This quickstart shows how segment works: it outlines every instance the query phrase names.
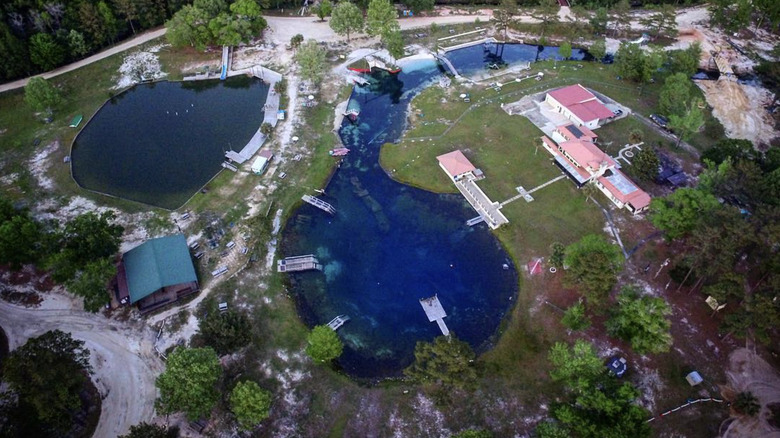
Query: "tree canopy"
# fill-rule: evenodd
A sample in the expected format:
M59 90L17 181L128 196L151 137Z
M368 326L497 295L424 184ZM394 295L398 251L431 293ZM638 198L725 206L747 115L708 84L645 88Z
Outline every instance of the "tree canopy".
M476 379L476 370L473 363L475 355L469 344L456 338L452 336L438 336L432 343L426 342L417 342L414 353L415 359L411 366L404 370L405 375L417 381L424 383L431 383L439 385L457 387L466 387L474 383Z
M324 49L320 47L316 40L309 40L302 44L295 54L295 59L300 68L300 73L303 78L315 82L320 82L325 72L325 58L326 54Z
M83 389L86 382L85 374L91 372L89 361L89 351L84 346L84 342L72 338L70 334L55 329L37 337L29 339L25 344L12 352L3 363L3 379L19 397L20 401L32 406L35 414L39 420L61 431L67 431L72 423L72 415L81 409L82 402L78 395Z
M168 357L166 364L166 370L157 378L156 383L160 393L157 403L158 410L165 415L175 412L184 412L189 420L194 420L208 416L211 410L219 399L219 394L215 386L223 373L217 356L212 348L187 348L177 347Z
M605 302L608 294L615 284L617 279L617 275L622 266L623 258L618 247L606 241L602 236L591 234L585 236L579 241L567 246L565 253L564 266L567 266L565 281L568 286L576 288L584 295L588 303L599 307Z
M319 4L318 4L313 8L315 13L320 19L320 21L324 21L325 17L330 16L333 10L333 5L330 0L321 0Z
M593 57L597 60L602 60L606 55L606 42L602 39L598 39L590 46L589 51Z
M696 226L700 218L705 215L720 207L718 200L710 193L696 188L681 188L662 198L654 198L651 202L650 208L651 212L650 219L655 227L665 232L666 238L672 240L687 236Z
M211 347L220 355L231 353L248 344L251 339L251 322L245 313L232 310L223 312L219 312L213 307L200 321L199 326L199 335L202 337L204 344Z
M632 160L632 168L639 177L641 179L647 181L654 181L659 172L660 161L657 154L655 152L652 147L645 147L636 153L634 158Z
M652 73L655 69L653 62L648 54L646 54L638 44L622 42L615 56L615 65L619 75L627 79L637 82L647 82L652 78Z
M347 36L349 42L351 34L357 32L363 31L364 21L363 14L357 6L350 2L346 1L342 1L334 8L331 15L331 19L329 24L332 30L338 35Z
M108 285L110 280L116 275L117 269L111 259L107 258L103 258L93 262L88 263L75 277L66 283L67 290L75 295L84 298L84 304L85 310L92 312L96 312L103 308L109 302Z
M83 213L70 221L59 231L55 235L56 245L60 250L50 258L49 265L53 271L53 278L59 282L65 282L76 277L77 273L87 265L93 262L112 257L117 253L124 228L114 222L116 216L113 211L106 211L99 215L94 212Z
M119 436L119 438L175 438L179 437L179 430L175 427L168 428L164 426L142 422L137 425L131 426L128 434Z
M662 298L647 296L640 296L638 288L634 286L625 286L617 298L617 307L613 308L609 319L606 323L607 331L613 336L630 342L633 349L640 354L667 352L672 344L672 337L669 331L672 324L667 317L671 313L671 309Z
M270 409L272 396L270 392L262 388L253 381L244 381L238 383L231 392L230 397L230 409L235 414L238 421L242 428L250 430L268 417Z
M691 96L691 82L687 74L681 73L677 73L667 77L659 95L659 108L662 114L666 116L677 115L684 115L686 108Z
M650 429L646 421L648 413L634 402L639 396L639 391L628 383L621 383L607 374L603 361L599 358L591 345L584 341L578 339L570 349L566 344L556 343L552 348L549 356L552 367L550 374L553 380L562 384L567 392L564 401L553 406L552 415L558 422L541 436L552 438L564 436L574 436L584 438L621 438L626 437L645 438L650 436ZM566 431L567 435L561 434L561 429Z
M434 10L435 0L406 0L404 4L410 8L415 14L425 11Z
M343 344L336 334L336 332L326 325L319 325L314 327L308 336L307 343L306 352L315 362L322 363L327 363L339 357L343 351Z
M6 218L0 218L0 263L9 264L16 269L20 268L22 265L39 261L41 257L41 244L43 237L43 230L39 223L33 220L27 211L13 211L13 214ZM0 199L0 202L7 203L4 199Z
M397 21L397 11L389 0L371 0L368 7L366 15L366 33L370 36L383 36L399 30L400 27Z
M505 40L507 36L507 29L515 22L514 16L518 10L518 6L516 0L502 0L498 8L494 8L491 19L495 24L497 28L503 30Z
M201 50L212 44L232 46L244 42L248 42L261 34L267 23L262 16L262 8L256 0L236 0L229 5L223 0L195 0L192 5L186 5L174 15L166 24L168 41L175 46L191 46Z
M48 81L42 77L33 77L24 88L25 94L25 102L36 111L44 111L51 112L62 100L61 93Z

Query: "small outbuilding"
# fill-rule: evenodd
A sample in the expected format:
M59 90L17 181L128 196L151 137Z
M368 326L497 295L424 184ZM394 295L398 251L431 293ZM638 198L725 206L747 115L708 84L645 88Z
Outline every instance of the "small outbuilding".
M122 255L117 274L117 297L122 304L137 304L139 309L143 313L149 312L174 302L181 298L199 292L198 280L185 237L180 234L148 240Z
M265 172L269 163L273 157L273 153L268 150L263 150L259 152L258 156L252 164L251 169L254 174L261 175Z
M69 126L72 128L77 128L83 120L83 116L81 115L76 115L71 121Z
M437 157L440 166L451 179L456 182L468 176L472 176L473 177L481 173L466 157L459 149L452 152L438 156Z
M703 379L700 374L696 371L693 371L687 375L686 379L690 386L695 386L703 382Z

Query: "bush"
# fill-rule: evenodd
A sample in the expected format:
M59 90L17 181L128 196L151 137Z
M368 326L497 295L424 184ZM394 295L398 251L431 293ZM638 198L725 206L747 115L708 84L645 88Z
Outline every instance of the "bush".
M326 325L317 325L310 333L308 337L308 344L306 348L306 352L315 362L322 363L329 362L339 357L343 351L343 345L336 332Z
M567 309L561 321L563 325L575 331L587 329L592 324L586 313L586 309L584 303L578 302Z

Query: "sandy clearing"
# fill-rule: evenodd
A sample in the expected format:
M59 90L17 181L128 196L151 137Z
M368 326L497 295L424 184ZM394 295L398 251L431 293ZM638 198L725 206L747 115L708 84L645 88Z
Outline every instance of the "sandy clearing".
M748 139L756 145L763 143L768 144L777 134L774 128L774 123L765 107L772 103L775 95L756 83L738 83L730 80L723 79L715 81L694 81L699 88L703 90L707 102L713 109L713 114L723 125L729 138Z
M727 375L731 389L737 392L749 391L758 399L761 405L761 412L754 417L737 417L722 434L723 438L755 437L776 438L780 437L780 431L772 427L766 420L771 414L767 405L776 403L780 403L780 376L774 368L760 357L747 349L741 348L733 352L730 356L729 368Z
M155 335L147 328L110 320L98 314L89 314L66 307L58 309L40 310L27 309L0 302L0 323L8 335L10 348L15 349L28 339L56 329L71 333L75 339L83 340L90 351L90 361L94 369L93 381L103 397L100 419L94 437L111 437L126 433L132 425L151 419L154 412L154 401L156 397L155 378L162 370L162 363L154 356L151 341Z

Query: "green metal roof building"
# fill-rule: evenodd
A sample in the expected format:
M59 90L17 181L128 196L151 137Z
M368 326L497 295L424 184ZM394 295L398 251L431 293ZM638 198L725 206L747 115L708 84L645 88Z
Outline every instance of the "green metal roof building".
M137 304L142 312L148 312L173 302L184 296L194 293L199 290L197 278L185 237L180 234L152 239L125 253L119 266L117 280L117 294L121 303Z

